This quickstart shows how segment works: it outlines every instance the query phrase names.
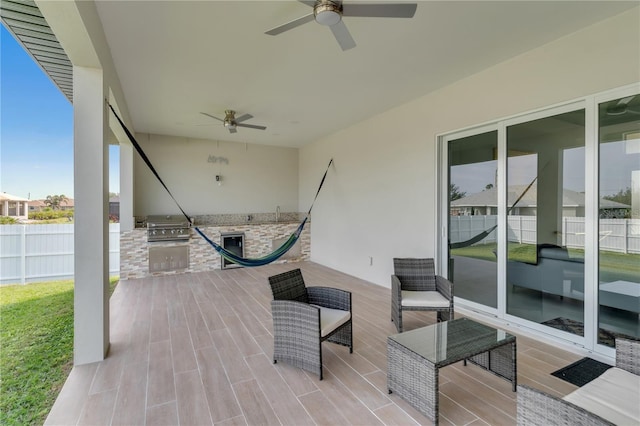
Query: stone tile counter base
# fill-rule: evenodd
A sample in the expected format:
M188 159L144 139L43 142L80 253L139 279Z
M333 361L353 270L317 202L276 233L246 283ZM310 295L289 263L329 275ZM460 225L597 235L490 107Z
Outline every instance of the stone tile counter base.
M137 228L130 231L122 231L120 237L120 279L128 279L177 274L189 272L207 271L221 268L221 258L218 252L193 230L189 241L147 243L147 228ZM264 256L272 252L272 241L279 238L288 237L297 229L299 222L273 222L271 223L252 223L228 225L205 226L197 225L211 240L220 244L220 233L239 232L244 233L244 258L256 258ZM149 247L168 247L189 245L189 266L185 269L149 273ZM309 260L310 254L310 231L311 223L308 221L297 243L300 244L300 256L295 258L279 259L274 263L283 263Z

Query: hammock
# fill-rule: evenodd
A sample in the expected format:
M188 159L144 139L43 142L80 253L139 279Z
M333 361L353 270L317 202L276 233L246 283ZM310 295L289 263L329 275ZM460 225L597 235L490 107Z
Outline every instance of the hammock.
M223 257L227 260L246 267L254 267L268 264L278 259L286 253L297 242L310 215L311 211L325 180L333 159L331 159L328 165L307 215L300 224L296 230L281 246L271 253L265 256L258 258L243 258L228 250L215 242L205 235L205 233L196 226L194 226L195 231ZM136 150L147 166L168 193L176 205L189 223L193 225L191 218L182 208L161 178L139 144L115 111L113 107L109 104L110 108Z
M276 260L286 253L297 241L302 231L307 220L307 216L305 218L294 233L277 249L273 252L261 258L243 258L225 249L221 246L210 239L197 227L194 228L202 238L206 241L227 260L243 266L250 267L260 266L268 264Z
M455 249L467 247L472 245L480 241L485 238L499 226L497 224L492 227L480 233L465 241L458 242L449 244L449 249ZM507 215L511 212L516 205L524 196L529 190L537 179L537 175L527 187L523 192L516 200L507 211Z
M494 226L484 231L469 239L469 240L453 243L450 244L450 249L456 249L465 247L470 246L482 240L488 236L492 232L496 229L498 225L494 225Z

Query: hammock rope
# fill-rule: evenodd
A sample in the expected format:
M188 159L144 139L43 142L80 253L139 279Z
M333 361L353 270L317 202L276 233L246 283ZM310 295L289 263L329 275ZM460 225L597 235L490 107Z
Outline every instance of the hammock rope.
M164 188L184 216L197 233L223 257L227 260L243 266L250 267L260 266L268 264L278 259L286 253L298 240L310 215L314 204L324 183L333 159L330 160L307 214L298 227L281 246L271 253L259 258L244 258L226 249L212 240L198 227L194 225L191 218L180 205L160 176L151 162L135 138L118 115L111 104L108 105L132 144L149 169Z

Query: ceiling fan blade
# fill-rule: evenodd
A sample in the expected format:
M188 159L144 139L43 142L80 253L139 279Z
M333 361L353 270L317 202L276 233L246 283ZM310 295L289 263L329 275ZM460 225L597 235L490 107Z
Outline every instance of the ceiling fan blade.
M228 128L230 134L231 133L237 133L237 132L236 128Z
M201 114L202 114L209 117L219 121L222 121L223 123L224 120L209 114L204 112L201 112Z
M254 117L250 114L243 114L243 115L235 119L235 121L239 123L240 122L245 121Z
M614 105L610 105L606 110L607 115L622 115L628 112L636 114L640 114L640 113L633 110L628 107L628 104L634 99L635 95L632 95L621 99Z
M635 96L636 95L632 95L627 97L626 97L619 100L618 105L625 105L625 106L629 104L629 102L633 100Z
M345 51L355 47L356 44L351 35L349 31L343 21L337 22L337 24L330 26L331 31L341 47L343 51Z
M301 17L279 26L265 32L265 34L270 35L277 35L281 33L292 29L302 25L309 22L314 21L314 14L312 13Z
M314 7L316 3L316 1L314 0L298 0L299 2L309 6L312 7Z
M239 127L251 128L253 129L266 130L266 127L264 126L247 124L239 123L237 123L236 126Z
M343 4L343 16L364 17L375 17L412 18L416 11L418 5L414 3L384 4L363 4L351 3L349 4Z

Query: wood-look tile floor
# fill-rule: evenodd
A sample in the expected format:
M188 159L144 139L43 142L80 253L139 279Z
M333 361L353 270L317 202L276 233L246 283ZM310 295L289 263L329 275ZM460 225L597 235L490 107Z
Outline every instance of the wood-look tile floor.
M387 289L310 262L224 270L124 281L119 283L110 301L110 352L103 362L74 367L45 424L58 425L279 425L353 425L432 424L426 418L386 388L386 337L397 332L390 320L390 295ZM283 363L273 364L270 304L272 298L267 278L272 275L300 267L307 285L324 285L352 291L354 352L350 355L347 347L323 343L324 380ZM461 362L440 370L440 424L511 425L516 421L516 397L510 383L472 365L463 366ZM577 388L548 374L580 358L576 355L522 336L518 336L518 381L562 397ZM434 323L436 314L411 312L405 314L405 330Z

